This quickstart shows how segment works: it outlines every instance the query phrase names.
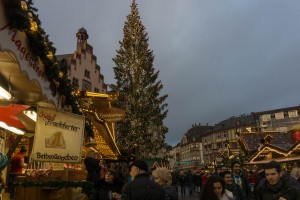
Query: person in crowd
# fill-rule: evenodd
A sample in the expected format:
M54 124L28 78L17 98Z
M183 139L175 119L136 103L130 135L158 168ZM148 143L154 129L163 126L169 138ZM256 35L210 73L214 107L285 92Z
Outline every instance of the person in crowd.
M119 179L117 171L111 168L105 170L105 176L104 180L100 180L98 184L97 183L98 196L97 200L121 200L121 193L123 185L123 183L121 179Z
M265 174L264 169L260 169L258 172L256 181L254 185L254 192L262 179L263 180L265 178Z
M171 185L175 187L176 191L178 192L178 186L177 188L178 180L178 172L176 171L171 171L172 177L172 184Z
M272 161L264 165L264 169L266 178L260 181L259 185L258 186L255 191L255 200L300 200L300 189L294 186L288 179L284 179L282 176L282 171L280 163L279 163L275 161Z
M218 175L213 175L209 177L208 178L206 184L201 188L200 197L199 199L202 200L234 200L234 198L233 193L225 189L225 183L223 179Z
M197 168L197 169L194 175L194 181L195 189L197 193L200 193L201 187L201 176L202 176L200 168Z
M295 167L291 170L290 175L294 178L299 182L300 182L300 168L299 167Z
M10 197L12 200L15 196L15 188L10 184L14 182L17 176L22 174L23 169L27 167L27 165L25 162L25 155L27 151L28 150L24 147L26 146L21 146L19 153L15 154L12 158L10 162L9 176L9 180L8 184L9 188L8 189L10 192Z
M26 165L24 158L25 160L25 155L27 151L28 150L24 147L26 146L21 146L21 148L19 152L20 153L15 154L11 160L10 163L10 169L9 173L12 174L18 174L18 175L22 174L22 170L27 167L27 163Z
M165 198L165 192L164 188L159 185L155 182L150 179L148 172L148 168L147 163L141 160L135 160L130 166L131 169L130 174L131 175L133 180L130 182L125 184L122 189L121 198L123 200L146 200L144 199L151 200L164 200Z
M97 153L93 151L89 151L86 156L84 160L84 164L87 171L88 172L86 180L89 182L91 182L94 186L93 190L88 194L87 193L89 200L94 200L98 199L98 195L97 185L100 180L100 160L97 159Z
M152 173L153 177L154 175L155 182L162 186L165 190L166 193L165 200L178 200L178 193L175 187L173 186L172 185L172 175L170 171L167 168L163 167L158 167L160 168L156 168Z
M231 192L232 192L234 197L235 197L235 200L242 200L246 199L246 198L242 190L239 185L238 185L234 182L232 174L228 171L225 171L220 174L220 176L224 179L225 185L225 189L226 189Z
M201 184L202 186L206 184L208 176L208 173L206 172L204 172L201 177Z
M251 170L249 173L249 178L248 179L250 187L252 192L254 191L254 186L257 180L257 175Z
M184 196L186 191L185 192L186 182L186 176L183 170L180 170L179 175L179 182L181 194L181 196Z
M298 181L283 169L282 168L281 172L283 180L290 183L295 187L300 188L300 185Z
M242 166L240 162L236 161L235 161L231 163L232 172L234 180L235 183L240 186L246 197L246 199L250 199L251 197L251 189L247 179L241 171L242 170Z
M193 189L193 181L194 177L191 170L188 170L187 174L186 175L186 180L190 195L191 193L192 195Z

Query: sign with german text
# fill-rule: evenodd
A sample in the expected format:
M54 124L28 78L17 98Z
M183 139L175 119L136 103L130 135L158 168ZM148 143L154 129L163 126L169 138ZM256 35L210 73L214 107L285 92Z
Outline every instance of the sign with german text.
M37 118L32 155L33 160L38 161L58 162L67 163L80 163L81 161L82 150L84 133L85 121L84 116L77 115L69 113L58 111L51 109L39 107L37 113Z
M107 122L113 122L122 121L126 116L126 115L125 111L121 110L122 109L114 108L113 107L111 108L105 109L102 111L98 113L98 114L100 118L105 120Z

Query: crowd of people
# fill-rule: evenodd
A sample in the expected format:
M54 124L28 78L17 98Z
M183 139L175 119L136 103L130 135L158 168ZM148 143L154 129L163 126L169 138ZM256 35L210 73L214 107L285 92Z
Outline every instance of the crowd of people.
M178 200L178 193L176 187L172 185L172 175L170 170L164 167L154 168L151 172L148 170L148 166L146 162L141 160L137 160L131 163L129 167L129 174L122 173L122 170L117 170L113 168L105 167L101 165L96 153L90 152L87 156L84 161L88 175L86 180L94 184L94 188L88 195L88 200L159 200ZM101 175L102 171L104 175Z
M231 169L228 169L220 171L207 173L208 172L201 172L201 168L194 171L188 170L190 171L185 172L181 169L178 173L174 175L176 182L180 187L180 192L181 196L186 196L186 188L188 188L188 192L191 194L195 192L199 193L199 199L202 200L277 200L300 200L300 169L298 166L293 168L289 174L282 169L280 162L272 161L264 165L263 169L256 173L252 171L245 173L242 170L242 164L237 161L231 163Z
M231 163L231 168L220 171L207 173L199 168L194 170L173 172L164 167L158 167L149 172L147 163L141 160L134 161L129 167L129 172L127 175L113 168L107 168L102 170L96 157L88 155L84 162L88 173L87 181L94 183L94 188L88 195L89 200L178 200L178 193L183 196L194 193L198 195L200 200L300 200L300 167L295 167L289 174L282 169L280 162L272 161L264 165L263 169L257 173L251 171L245 174L242 169L242 164L237 161ZM100 174L103 170L103 175Z

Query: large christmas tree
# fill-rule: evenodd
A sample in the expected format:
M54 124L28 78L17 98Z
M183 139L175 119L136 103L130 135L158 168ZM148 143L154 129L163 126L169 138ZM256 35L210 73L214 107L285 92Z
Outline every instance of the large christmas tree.
M135 0L133 0L131 7L131 12L128 16L123 29L124 37L116 56L113 59L116 65L114 69L116 84L110 85L111 89L119 92L120 94L116 103L116 107L123 109L126 113L126 119L116 125L118 136L118 144L123 148L134 154L138 158L148 158L156 156L158 151L165 146L165 135L168 130L164 125L163 121L167 114L166 105L165 101L168 95L159 96L163 86L161 81L157 81L159 71L155 70L153 66L154 56L153 51L149 49L148 40L148 35L141 21Z

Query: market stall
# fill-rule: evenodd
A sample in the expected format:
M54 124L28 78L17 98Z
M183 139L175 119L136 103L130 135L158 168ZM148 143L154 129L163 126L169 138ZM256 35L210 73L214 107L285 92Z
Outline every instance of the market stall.
M55 49L44 30L40 26L40 22L30 3L17 0L0 0L0 137L0 168L2 172L3 180L9 182L7 176L9 172L9 161L13 155L18 153L23 146L27 151L23 156L27 167L23 169L23 173L15 177L14 181L10 183L16 190L15 200L31 199L71 199L75 197L84 198L86 192L92 188L91 183L84 181L87 175L82 163L86 153L92 151L99 153L103 159L107 158L116 160L121 155L116 143L116 136L114 132L114 123L125 117L124 112L111 107L110 102L118 98L116 93L105 94L93 93L84 95L84 100L96 102L92 106L86 107L84 103L79 105L78 98L73 95L72 87L66 77L67 71L65 63L58 61L55 56Z

